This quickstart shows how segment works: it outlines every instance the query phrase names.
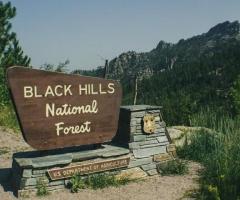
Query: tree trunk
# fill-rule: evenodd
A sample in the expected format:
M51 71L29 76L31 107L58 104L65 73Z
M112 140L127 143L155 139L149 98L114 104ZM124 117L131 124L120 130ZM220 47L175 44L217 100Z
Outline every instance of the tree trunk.
M104 73L103 78L107 79L108 73L108 60L106 58L105 62Z
M138 78L136 75L135 79L135 83L134 96L134 100L133 104L136 105L137 99L138 85Z

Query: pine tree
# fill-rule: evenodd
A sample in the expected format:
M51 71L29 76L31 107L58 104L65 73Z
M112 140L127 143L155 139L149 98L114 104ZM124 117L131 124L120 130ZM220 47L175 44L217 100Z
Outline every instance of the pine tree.
M28 67L30 64L30 58L24 54L22 49L19 45L19 41L17 40L16 33L15 33L11 31L12 27L10 20L16 16L16 8L12 6L10 2L4 4L1 0L0 3L0 106L3 105L7 104L9 101L9 97L7 89L6 80L6 69L10 66L15 65L19 65Z

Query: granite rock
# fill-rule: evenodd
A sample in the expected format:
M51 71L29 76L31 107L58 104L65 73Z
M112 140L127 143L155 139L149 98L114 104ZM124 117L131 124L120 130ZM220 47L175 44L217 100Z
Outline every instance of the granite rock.
M134 180L146 177L147 175L143 170L138 167L134 167L136 168L125 169L127 170L123 170L115 177L118 179L126 178L126 177L130 179L130 180Z
M148 170L156 169L156 163L150 163L152 164L142 165L141 168L145 171L150 171Z
M130 162L128 168L132 168L138 166L140 166L146 164L152 163L153 160L152 157L148 157L146 158L138 159L132 160L134 159L130 160Z
M156 169L152 169L148 171L147 170L147 174L150 176L157 175L158 173Z
M162 153L166 153L166 147L164 146L159 146L155 147L142 149L133 150L133 155L134 153L135 158L144 158L157 154Z
M31 177L32 175L32 169L24 169L23 172L22 177L27 178Z

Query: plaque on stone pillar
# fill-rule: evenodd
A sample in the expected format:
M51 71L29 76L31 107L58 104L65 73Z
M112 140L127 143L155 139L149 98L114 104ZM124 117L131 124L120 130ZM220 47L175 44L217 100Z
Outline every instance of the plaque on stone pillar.
M156 128L155 125L155 116L150 114L146 114L143 118L143 128L144 132L148 134L152 134L154 133Z

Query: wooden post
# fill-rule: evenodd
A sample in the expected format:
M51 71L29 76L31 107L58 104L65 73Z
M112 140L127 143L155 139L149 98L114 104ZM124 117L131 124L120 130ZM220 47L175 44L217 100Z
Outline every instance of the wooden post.
M134 100L133 104L136 105L137 98L138 86L138 77L136 74L135 78L135 82L134 93Z
M105 61L104 74L103 78L107 79L108 71L108 60L106 59Z

